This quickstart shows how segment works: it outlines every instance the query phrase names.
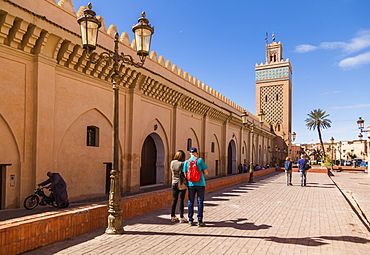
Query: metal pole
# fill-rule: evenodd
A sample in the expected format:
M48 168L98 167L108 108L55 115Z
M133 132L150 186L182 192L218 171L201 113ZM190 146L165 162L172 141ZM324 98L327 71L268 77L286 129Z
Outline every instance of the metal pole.
M116 33L114 42L115 44L113 62L114 60L113 69L112 79L113 99L113 117L112 140L112 169L110 173L111 182L110 183L109 204L109 208L108 212L111 214L108 217L108 226L105 233L110 234L121 234L125 232L122 225L122 219L120 206L121 202L120 181L120 172L118 166L118 152L119 130L119 86L117 83L119 79L118 68L118 61L119 57L118 48L118 33Z
M254 143L254 126L252 123L251 127L252 143L251 155L251 159L249 173L249 183L253 183L254 182L254 178L253 173L254 175L253 159Z
M333 173L333 162L334 154L333 156L334 148L334 143L332 143L332 149L331 147L332 152L331 163L331 170Z

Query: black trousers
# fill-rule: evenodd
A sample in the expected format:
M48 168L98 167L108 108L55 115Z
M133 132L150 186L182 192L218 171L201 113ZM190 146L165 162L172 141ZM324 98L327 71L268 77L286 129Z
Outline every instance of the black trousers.
M186 192L186 189L182 190L178 190L177 186L173 187L172 188L172 193L173 197L171 207L171 217L173 217L177 214L175 213L176 209L176 206L179 199L180 197L179 206L180 214L180 218L184 217L184 200Z

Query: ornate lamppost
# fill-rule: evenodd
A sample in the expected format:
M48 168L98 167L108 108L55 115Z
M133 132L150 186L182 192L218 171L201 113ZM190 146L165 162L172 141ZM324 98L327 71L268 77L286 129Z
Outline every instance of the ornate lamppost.
M93 58L91 54L96 47L97 43L98 31L101 26L101 22L96 18L96 14L92 9L92 4L88 3L88 8L84 10L83 15L76 21L80 24L83 48L85 49L90 62L95 64L102 61L109 65L113 63L113 72L111 76L112 80L113 98L112 149L112 168L110 172L109 212L108 221L108 226L105 232L108 234L120 234L124 233L120 205L121 196L120 183L120 172L118 167L119 127L119 83L122 77L119 72L120 68L127 64L137 67L142 67L146 58L149 54L151 41L151 37L154 32L154 28L149 23L149 21L146 17L145 12L142 13L142 17L138 19L138 23L131 28L135 35L136 49L140 62L134 62L133 57L123 53L118 52L119 35L116 32L114 39L114 51L103 52L98 56Z
M360 130L359 138L362 139L363 137L362 133L363 133L367 132L368 134L368 139L370 139L370 129L364 129L364 122L365 122L360 116L359 119L357 121L358 127ZM367 151L366 145L367 147L367 141L365 141L365 150ZM368 170L367 171L370 175L370 172ZM370 166L367 166L367 170L369 167ZM370 127L369 125L368 128Z
M278 153L280 149L279 149L277 145L275 145L275 154L276 162L276 166L278 166L280 162L279 163L278 157Z
M252 140L251 146L252 144L251 153L251 157L249 171L249 183L253 183L254 181L254 175L253 177L254 172L254 168L253 164L254 160L253 161L254 151L254 129L255 125L253 122L249 121L247 112L245 112L241 115L242 123L245 126L247 126L252 130L250 131L251 135L251 142ZM260 123L263 124L265 115L263 111L261 109L261 111L258 115L260 118Z
M364 129L364 123L365 121L361 118L363 117L359 117L359 119L357 121L358 127L360 130L359 138L362 139L363 136L362 133L369 132L369 130ZM370 133L369 135L369 140L370 138Z
M331 142L331 153L332 151L331 156L331 171L333 171L333 165L334 151L334 142L335 140L332 136L330 140Z
M339 161L339 166L343 165L342 164L341 157L341 152L342 154L341 149L342 145L342 141L341 140L338 144L337 148L338 146L338 149L340 158Z

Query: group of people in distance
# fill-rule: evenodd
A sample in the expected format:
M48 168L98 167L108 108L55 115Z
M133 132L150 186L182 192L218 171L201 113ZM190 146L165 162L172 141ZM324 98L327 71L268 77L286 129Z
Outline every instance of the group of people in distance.
M306 165L310 163L309 162L305 157L305 155L301 155L301 159L298 160L299 169L300 175L300 183L301 187L307 186L306 185L307 170ZM286 175L286 185L288 186L292 186L292 169L293 163L290 158L291 157L287 157L284 164L284 167Z
M198 157L198 152L196 148L191 148L189 151L190 155L189 159L185 161L185 155L184 151L180 150L175 154L174 159L171 163L170 166L172 173L172 190L173 198L171 206L171 222L175 222L188 223L190 227L194 225L194 207L195 197L197 194L197 202L198 212L197 216L198 220L198 227L204 227L203 214L204 205L203 205L205 194L205 185L206 187L205 175L208 175L208 168L203 159ZM196 161L196 165L200 173L201 171L201 179L197 182L187 181L188 199L188 221L184 216L184 201L186 190L181 187L181 180L189 170L190 161ZM176 217L175 211L178 200L179 200L180 219Z
M249 172L250 167L245 164L241 164L241 162L238 166L238 172L241 173L245 173ZM257 164L255 166L254 164L253 170L256 171L270 168L270 165L262 166L261 166Z

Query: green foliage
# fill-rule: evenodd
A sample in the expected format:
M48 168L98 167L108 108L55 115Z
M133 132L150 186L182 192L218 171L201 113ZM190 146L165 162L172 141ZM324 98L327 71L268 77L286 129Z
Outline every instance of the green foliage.
M305 120L307 128L310 130L316 130L317 128L319 139L323 151L323 155L325 159L326 158L324 146L322 139L321 131L322 129L326 129L331 127L331 120L327 118L328 116L329 118L330 114L328 114L324 111L320 109L315 109L308 114L309 117Z
M348 152L344 155L349 156L347 158L353 159L357 158L357 155L350 152Z

